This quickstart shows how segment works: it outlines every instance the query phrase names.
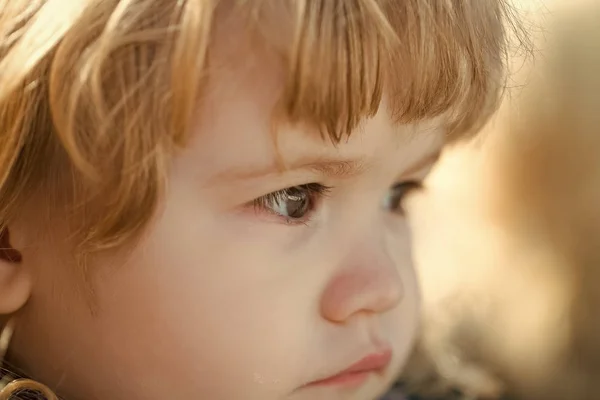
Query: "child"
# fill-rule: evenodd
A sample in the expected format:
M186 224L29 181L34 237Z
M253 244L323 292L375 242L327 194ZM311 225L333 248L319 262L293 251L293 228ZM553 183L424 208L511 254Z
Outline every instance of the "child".
M504 0L179 0L0 0L0 211L2 251L0 258L0 314L4 323L5 368L35 380L12 382L1 392L4 399L24 385L51 395L50 388L67 400L245 399L370 400L382 395L393 382L411 347L417 325L418 291L410 259L409 234L402 201L418 187L447 140L474 133L494 108L503 80L504 25L507 8Z

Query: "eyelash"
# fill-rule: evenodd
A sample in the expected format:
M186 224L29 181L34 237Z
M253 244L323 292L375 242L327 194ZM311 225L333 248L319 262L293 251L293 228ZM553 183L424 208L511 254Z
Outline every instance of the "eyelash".
M280 218L283 218L286 223L291 224L305 224L309 223L313 212L322 198L326 196L334 188L318 183L311 183L291 187L267 194L256 199L253 202L254 209L258 212L266 212ZM304 210L306 212L303 216L296 218L292 216L283 215L274 210L275 206L280 206L286 201L296 196L300 201L303 200L309 201Z
M402 216L405 216L406 213L403 205L404 196L413 191L422 189L422 182L414 180L406 180L408 181L403 181L396 184L391 187L390 190L398 190L402 189L402 191L397 197L393 199L392 204L397 213Z

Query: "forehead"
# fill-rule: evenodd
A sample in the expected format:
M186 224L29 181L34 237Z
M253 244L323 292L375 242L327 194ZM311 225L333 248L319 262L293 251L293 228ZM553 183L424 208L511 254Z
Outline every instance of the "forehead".
M306 159L351 159L368 161L386 154L396 153L399 149L415 144L419 148L440 147L444 135L442 118L428 120L418 124L403 125L396 123L392 117L384 97L378 112L371 118L365 118L351 135L337 144L322 136L317 129L308 124L292 124L287 121L276 118L277 104L282 92L283 82L282 70L276 59L249 53L246 59L242 59L242 53L234 52L230 48L216 54L218 68L213 69L204 96L199 104L193 125L188 151L194 154L190 159L201 160L202 168L198 168L198 174L208 177L233 165L250 165L254 168L270 169L281 162L291 164Z

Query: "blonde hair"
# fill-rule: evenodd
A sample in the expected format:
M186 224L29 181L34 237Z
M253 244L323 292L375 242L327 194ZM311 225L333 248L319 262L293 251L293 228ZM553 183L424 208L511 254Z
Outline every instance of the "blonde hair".
M178 147L185 145L189 123L208 76L215 26L226 16L240 16L248 32L271 46L281 59L285 79L279 109L290 123L307 123L336 142L351 132L363 118L374 115L386 93L397 122L407 123L437 116L447 116L449 133L457 137L477 130L494 109L504 82L503 66L507 40L506 27L512 10L504 0L179 0L0 0L0 223L5 224L33 198L60 208L69 203L71 215L80 216L76 225L79 247L84 253L118 246L139 234L155 210L162 189L169 156ZM273 38L289 37L289 42L277 47Z

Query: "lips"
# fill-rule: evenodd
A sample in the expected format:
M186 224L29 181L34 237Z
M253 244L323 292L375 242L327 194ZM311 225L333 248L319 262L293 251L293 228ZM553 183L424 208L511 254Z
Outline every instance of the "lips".
M307 386L334 386L338 385L347 386L358 386L362 384L373 374L380 374L385 371L392 359L392 354L391 350L386 350L375 353L369 354L354 364L347 368L332 376L309 383Z

